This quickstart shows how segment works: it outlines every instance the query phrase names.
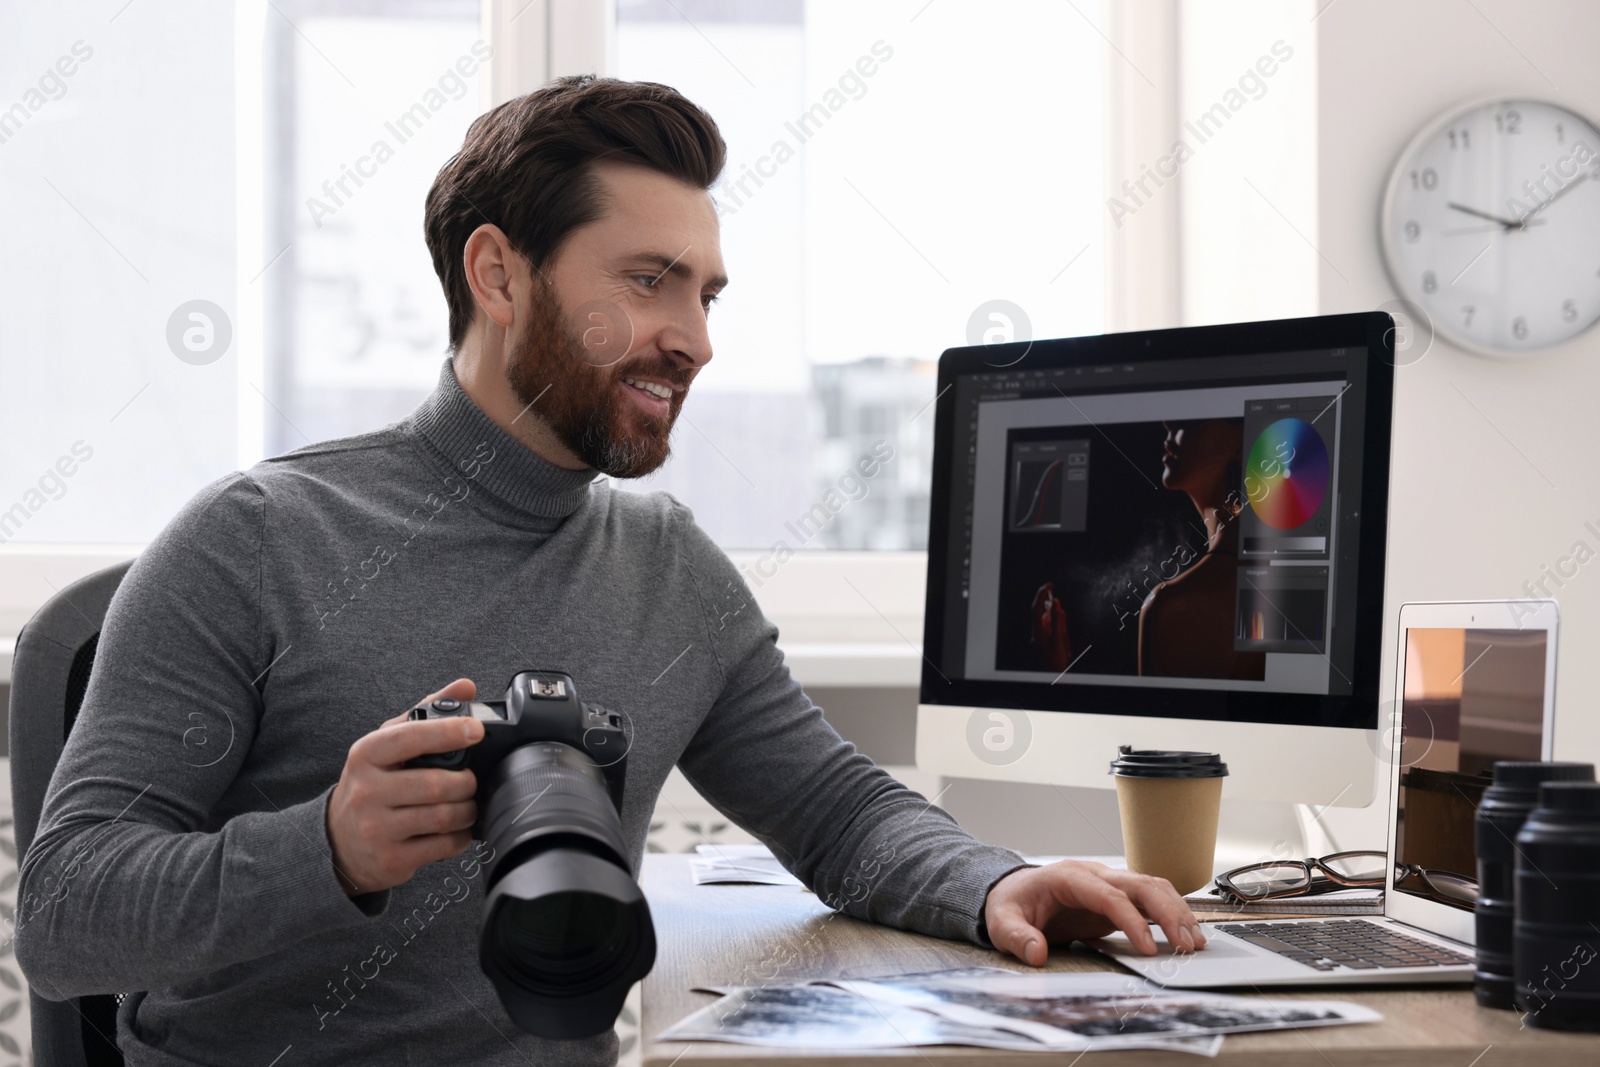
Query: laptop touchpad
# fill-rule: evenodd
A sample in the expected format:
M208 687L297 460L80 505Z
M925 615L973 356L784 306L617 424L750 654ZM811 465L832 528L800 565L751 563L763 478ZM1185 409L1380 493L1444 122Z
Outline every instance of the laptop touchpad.
M1165 940L1160 931L1152 929L1157 943L1157 956L1151 957L1145 956L1129 942L1125 934L1120 931L1091 943L1093 947L1114 955L1149 960L1165 957L1183 958ZM1213 960L1236 959L1260 959L1262 951L1247 948L1227 936L1208 932L1206 946L1194 955L1197 959Z

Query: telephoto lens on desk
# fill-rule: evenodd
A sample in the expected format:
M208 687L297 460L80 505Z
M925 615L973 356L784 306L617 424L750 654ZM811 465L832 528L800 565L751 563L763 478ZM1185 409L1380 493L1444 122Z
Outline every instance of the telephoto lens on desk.
M480 963L510 1018L522 1029L546 1038L571 1039L592 1036L613 1028L630 987L652 969L656 952L654 928L646 900L630 872L620 819L628 743L620 715L578 700L573 679L560 672L527 670L515 675L500 702L468 702L445 698L411 709L410 720L470 716L485 723L483 740L465 749L417 757L405 766L472 770L476 776L478 816L473 833L492 847L480 937Z
M1479 896L1475 910L1477 962L1475 989L1477 1004L1509 1010L1516 1008L1513 992L1513 926L1515 918L1515 839L1538 802L1538 787L1545 781L1595 781L1595 766L1585 763L1537 761L1502 761L1494 764L1493 783L1484 793L1476 816L1476 852L1478 867Z
M1540 785L1538 803L1516 838L1517 854L1515 864L1514 999L1528 1024L1541 1028L1600 1031L1600 922L1600 783L1558 780Z

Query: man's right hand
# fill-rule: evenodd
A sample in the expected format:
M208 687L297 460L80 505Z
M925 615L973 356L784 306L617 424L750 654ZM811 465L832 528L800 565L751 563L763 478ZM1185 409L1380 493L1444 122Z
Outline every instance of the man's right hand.
M424 754L447 752L473 745L483 738L484 724L470 717L408 721L409 708L352 744L343 771L327 805L326 826L336 874L347 895L353 896L384 890L408 881L419 867L463 853L471 842L471 828L476 818L476 779L470 770L451 771L435 768L404 768L405 762ZM417 703L448 697L465 701L476 698L476 685L463 677Z

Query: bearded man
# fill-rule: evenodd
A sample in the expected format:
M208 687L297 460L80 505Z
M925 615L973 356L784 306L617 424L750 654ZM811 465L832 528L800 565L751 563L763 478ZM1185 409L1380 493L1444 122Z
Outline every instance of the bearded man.
M1038 967L1053 944L1121 929L1152 954L1151 919L1181 952L1204 945L1197 922L1167 882L1086 863L1029 866L1013 851L980 843L841 739L788 672L770 625L735 567L671 495L618 492L596 474L629 479L659 468L691 385L713 358L706 316L726 280L711 189L724 166L725 143L709 115L667 86L581 76L560 80L481 115L426 197L425 237L448 304L450 348L434 391L409 418L365 435L309 446L225 477L196 495L136 560L109 607L79 719L56 768L20 891L45 895L57 868L77 861L74 882L19 925L16 953L35 988L50 998L123 991L116 1037L130 1065L367 1063L614 1064L616 1034L561 1042L533 1036L512 1024L478 962L478 929L488 861L471 839L476 785L470 772L404 767L408 760L478 742L484 725L473 718L406 721L418 699L469 698L527 668L565 670L589 699L624 715L630 744L621 822L636 877L655 800L674 764L711 803L761 840L819 897L862 919L993 947Z

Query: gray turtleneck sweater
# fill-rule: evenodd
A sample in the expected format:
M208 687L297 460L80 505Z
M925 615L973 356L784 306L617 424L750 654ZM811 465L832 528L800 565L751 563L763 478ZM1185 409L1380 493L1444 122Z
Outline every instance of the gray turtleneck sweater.
M22 864L15 952L34 989L49 998L124 991L117 1037L130 1065L481 1064L614 1064L616 1034L569 1042L541 1040L513 1025L479 967L477 941L488 855L481 843L390 890L350 899L334 878L324 810L352 742L454 677L471 677L488 700L521 668L566 670L583 697L628 715L633 735L622 821L636 876L654 803L673 764L720 810L766 843L822 899L872 921L987 945L979 912L990 885L1024 862L1015 852L980 844L837 736L788 671L770 625L735 568L670 495L616 492L592 472L549 465L495 425L462 391L447 359L436 390L407 420L370 434L308 447L223 478L197 495L138 558L110 606L82 710L49 787L39 831Z

